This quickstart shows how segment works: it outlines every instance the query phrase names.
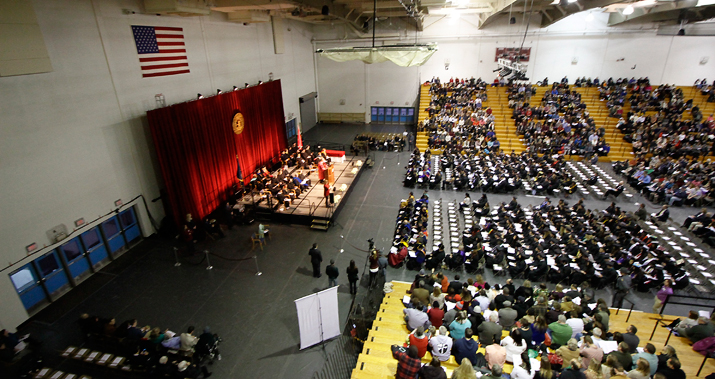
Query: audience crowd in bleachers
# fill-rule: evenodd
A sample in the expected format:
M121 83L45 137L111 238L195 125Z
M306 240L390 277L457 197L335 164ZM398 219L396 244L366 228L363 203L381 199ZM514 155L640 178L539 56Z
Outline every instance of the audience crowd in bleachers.
M652 343L642 344L638 326L632 325L620 330L611 325L611 311L603 298L595 299L593 289L574 285L564 289L560 284L550 291L544 284L535 286L527 279L518 288L509 278L504 285L485 282L481 275L464 279L456 274L452 280L439 271L429 275L423 271L416 276L409 293L410 298L403 312L409 335L405 338L407 349L393 346L393 355L398 361L396 378L413 377L447 378L440 366L446 362L459 365L452 373L452 378L501 378L503 374L509 374L511 378L606 378L615 377L669 379L686 377L675 349L668 344L659 353ZM715 321L691 312L691 317L684 321L675 321L673 327L693 344L714 336ZM431 357L431 363L420 368L423 357ZM669 289L667 282L662 290Z
M428 145L430 149L444 149L451 148L483 151L485 153L499 152L500 144L494 132L494 122L495 118L490 108L483 109L482 104L487 100L486 89L486 83L479 79L452 79L448 82L442 83L439 78L435 78L425 84L430 86L431 99L429 107L425 109L429 116L419 126L418 130L428 132Z
M595 154L605 156L610 152L610 148L605 139L605 131L603 127L598 128L588 111L580 93L570 88L568 81L565 77L561 82L554 82L551 86L551 90L547 90L538 105L533 105L528 97L514 101L510 100L509 106L513 109L512 114L518 134L523 135L525 144L533 151L546 154L582 155L589 157ZM518 90L522 91L523 85Z
M715 184L715 163L709 160L703 161L688 160L683 157L677 159L669 157L654 156L647 159L632 160L627 162L616 162L613 166L614 170L627 178L629 184L640 191L646 198L655 203L662 203L671 206L689 206L698 207L710 205L715 202L715 193L711 190ZM715 247L715 240L711 239L713 233L709 233L708 226L715 226L707 220L701 229L695 233L703 236L704 243Z
M677 158L681 156L690 156L695 158L712 152L715 135L712 115L705 117L698 105L694 105L693 99L686 100L682 89L668 85L652 86L648 78L608 80L599 90L602 101L606 99L610 117L619 117L617 128L624 133L624 140L632 144L634 153L638 155L651 154L671 156ZM623 112L626 101L631 105L629 110L625 115ZM690 117L686 119L682 116L689 113Z
M707 96L707 102L715 102L715 80L710 85L705 77L704 79L699 79L695 81L694 86L700 91L703 96Z

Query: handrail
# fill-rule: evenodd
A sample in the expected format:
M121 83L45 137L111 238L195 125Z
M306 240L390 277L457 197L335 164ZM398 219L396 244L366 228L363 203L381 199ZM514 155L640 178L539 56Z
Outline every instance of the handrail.
M632 304L629 310L628 315L625 321L626 322L630 321L629 320L634 307L634 303L630 300L625 297L624 296L623 300L627 301ZM619 306L616 311L616 314L617 316L621 308Z
M675 294L667 295L665 300L662 304L660 309L659 314L662 315L665 307L669 304L681 305L696 306L703 307L702 301L711 301L715 302L715 298L705 298L701 296L694 296ZM695 299L700 300L697 302L681 302L671 301L671 297L677 297L689 299ZM713 312L715 312L715 304L707 307L713 309Z

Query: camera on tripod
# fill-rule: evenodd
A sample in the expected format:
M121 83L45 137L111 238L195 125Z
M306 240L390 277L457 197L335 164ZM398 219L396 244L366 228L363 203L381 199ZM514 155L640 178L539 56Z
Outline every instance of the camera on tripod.
M369 249L371 252L374 248L374 239L372 238L368 239L367 241L369 244Z

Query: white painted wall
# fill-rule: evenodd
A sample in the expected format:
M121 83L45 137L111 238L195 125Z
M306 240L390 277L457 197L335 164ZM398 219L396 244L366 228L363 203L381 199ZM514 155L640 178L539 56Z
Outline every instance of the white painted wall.
M490 81L494 79L496 66L495 57L496 47L519 47L524 39L524 47L531 47L531 57L527 74L533 82L547 77L552 81L567 76L572 81L581 76L605 78L612 77L649 77L653 83L664 83L690 85L698 78L715 78L715 37L657 36L657 25L644 24L607 27L608 14L596 11L575 14L546 28L540 29L540 16L536 15L532 18L527 37L523 38L526 27L519 16L516 25L509 25L507 15L480 30L474 18L427 17L423 31L416 36L412 33L397 33L386 25L378 25L378 41L375 45L420 42L437 42L440 48L424 66L413 68L400 68L391 63L365 65L360 62L336 63L324 58L318 58L319 75L320 107L321 112L369 112L369 107L377 102L392 101L399 105L405 104L403 99L415 99L419 89L410 78L417 77L424 81L436 76L446 79L453 77L475 77ZM316 48L358 46L366 43L348 29L333 26L315 28ZM340 106L332 99L348 92L347 88L354 89L355 101L348 106ZM708 63L700 65L702 57L709 57ZM444 70L447 59L450 63L449 70ZM358 100L366 98L362 107Z
M299 115L298 96L316 91L313 61L312 29L309 25L288 20L284 21L285 54L273 54L271 24L242 25L226 22L223 13L202 17L159 17L152 15L123 15L122 8L141 11L140 0L78 0L72 1L32 0L54 71L50 73L0 78L0 213L2 217L0 231L0 268L25 257L24 247L35 241L41 246L48 244L45 231L62 222L71 229L74 220L83 217L88 221L111 210L115 199L128 200L141 194L150 199L158 196L161 178L152 157L153 147L144 112L155 107L154 94L163 93L168 104L194 99L197 93L214 94L217 88L226 89L268 79L269 72L282 81L285 114ZM165 78L142 78L130 26L134 24L183 27L191 73ZM25 320L27 315L8 277L11 268L0 275L0 326L13 328ZM140 214L144 233L152 233L146 215ZM153 216L160 220L164 211L149 202Z

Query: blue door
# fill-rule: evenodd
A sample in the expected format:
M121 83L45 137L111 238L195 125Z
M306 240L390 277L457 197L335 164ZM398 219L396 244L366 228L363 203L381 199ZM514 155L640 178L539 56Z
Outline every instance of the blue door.
M134 241L138 239L141 235L140 231L133 208L130 208L119 214L120 221L126 242L129 243Z
M414 108L408 108L408 112L407 121L408 123L412 123L415 121L414 118Z
M91 265L96 268L99 265L104 261L108 259L107 249L102 241L99 231L99 226L84 233L80 236Z
M42 283L43 283L47 292L53 300L59 297L60 293L65 289L69 287L69 281L64 269L61 264L56 251L53 251L35 260L34 263Z
M116 216L102 223L100 226L110 253L113 254L117 252L125 246L125 241L121 233L121 229L117 218Z
M401 108L400 111L400 123L407 123L407 108Z
M79 237L76 237L68 242L60 246L59 251L61 252L61 256L64 261L74 285L77 285L85 275L90 273L90 265L85 255L85 251Z
M392 121L392 108L388 107L389 108L386 108L385 122L387 123L391 123Z
M10 274L10 278L26 310L30 311L41 305L45 304L49 300L40 282L39 277L32 263L29 263Z
M385 120L385 108L381 107L379 107L378 110L378 122L384 122Z
M376 107L371 107L371 121L374 122L378 121L378 108Z

